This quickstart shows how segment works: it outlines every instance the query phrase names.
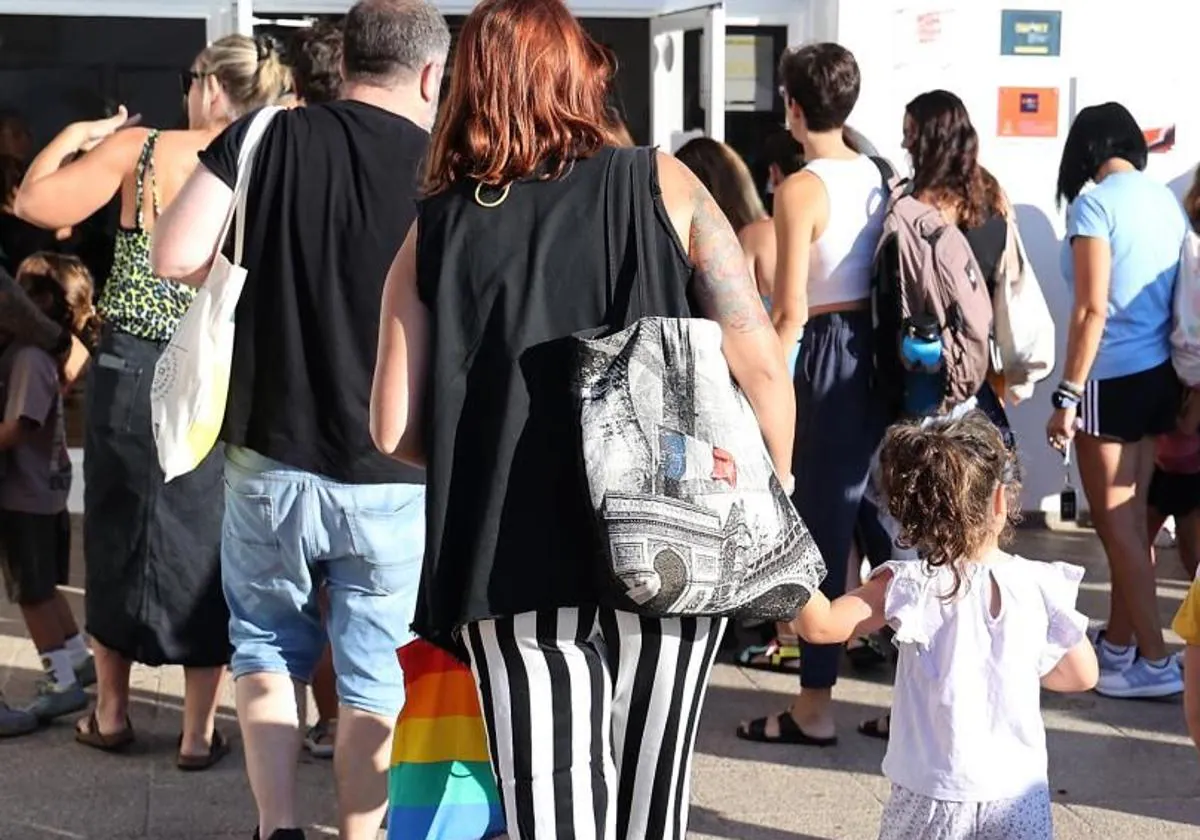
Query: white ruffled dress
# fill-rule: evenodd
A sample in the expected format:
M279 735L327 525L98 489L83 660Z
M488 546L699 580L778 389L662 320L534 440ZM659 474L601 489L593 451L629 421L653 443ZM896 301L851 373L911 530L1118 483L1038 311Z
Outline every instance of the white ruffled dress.
M889 744L882 770L898 790L892 799L905 801L907 814L885 812L884 837L890 820L929 819L957 822L956 813L978 829L983 804L1004 801L1025 810L1034 806L1045 814L1020 818L1029 829L1010 830L1009 836L1040 837L1042 815L1049 829L1049 803L1045 733L1040 707L1040 681L1085 634L1088 621L1074 606L1084 569L1069 564L1038 562L1000 553L992 560L964 565L962 588L952 599L953 572L948 568L931 569L921 562L887 563L874 573L892 572L885 600L885 617L895 631L899 654ZM950 838L961 836L948 824L942 828L905 825L903 830L924 832L907 836ZM991 808L990 812L1013 819L1012 808ZM999 597L998 611L992 615L993 585Z

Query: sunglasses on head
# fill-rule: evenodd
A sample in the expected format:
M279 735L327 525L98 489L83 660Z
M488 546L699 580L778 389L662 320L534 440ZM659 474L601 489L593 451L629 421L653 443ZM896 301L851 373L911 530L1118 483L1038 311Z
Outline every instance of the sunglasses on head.
M206 77L211 74L199 71L189 69L180 72L180 84L183 95L188 95L193 84L197 81Z

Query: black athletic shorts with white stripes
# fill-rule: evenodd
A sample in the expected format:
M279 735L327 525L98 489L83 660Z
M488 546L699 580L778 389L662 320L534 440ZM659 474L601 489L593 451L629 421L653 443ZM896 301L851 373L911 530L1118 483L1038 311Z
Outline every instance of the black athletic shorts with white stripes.
M1154 368L1129 375L1107 379L1089 381L1086 385L1079 412L1082 422L1082 431L1091 436L1130 443L1167 432L1175 428L1183 389L1169 360Z

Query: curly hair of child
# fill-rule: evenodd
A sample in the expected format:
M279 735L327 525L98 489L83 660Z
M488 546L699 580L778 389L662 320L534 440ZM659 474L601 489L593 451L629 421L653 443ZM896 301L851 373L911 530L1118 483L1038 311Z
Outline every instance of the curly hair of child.
M993 540L1002 543L1011 538L1011 527L1019 521L1020 471L1016 454L1008 449L995 425L981 412L973 411L957 420L938 419L921 424L895 425L886 436L880 455L880 480L890 514L900 523L899 546L915 549L929 567L949 566L954 573L955 585L947 597L957 596L963 580L959 564L975 559ZM1003 487L1008 515L998 522L995 503L997 487Z

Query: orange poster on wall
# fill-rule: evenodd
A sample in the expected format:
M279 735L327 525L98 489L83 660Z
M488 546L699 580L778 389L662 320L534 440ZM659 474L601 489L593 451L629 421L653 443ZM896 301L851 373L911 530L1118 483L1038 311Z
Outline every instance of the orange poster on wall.
M1059 124L1059 88L999 87L998 135L1002 137L1057 137Z

